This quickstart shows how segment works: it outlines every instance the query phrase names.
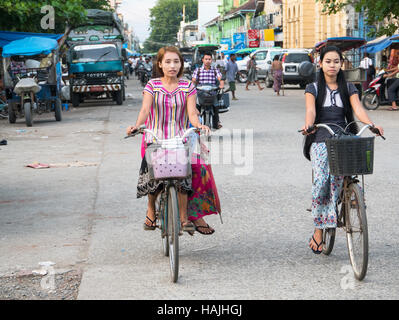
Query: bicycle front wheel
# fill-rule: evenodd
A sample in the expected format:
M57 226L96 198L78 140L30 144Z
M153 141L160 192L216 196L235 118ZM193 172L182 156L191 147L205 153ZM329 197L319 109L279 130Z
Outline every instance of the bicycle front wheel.
M179 264L179 239L180 223L178 205L177 194L176 190L174 186L170 186L168 193L168 206L167 213L168 211L167 220L167 233L169 248L170 267L171 273L171 278L172 282L177 282L178 278Z
M167 232L167 224L168 214L167 210L168 206L166 202L168 200L160 199L159 212L161 226L161 230L162 250L164 256L168 257L169 255L169 244Z
M365 203L362 191L358 184L353 183L348 186L348 193L346 199L346 210L345 221L347 242L350 259L354 273L355 278L358 280L363 280L367 272L368 260L368 232Z

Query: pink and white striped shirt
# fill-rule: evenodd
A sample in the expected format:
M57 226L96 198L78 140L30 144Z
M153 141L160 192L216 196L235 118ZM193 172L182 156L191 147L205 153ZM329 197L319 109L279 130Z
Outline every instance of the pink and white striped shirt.
M169 139L178 136L182 136L189 126L189 120L187 106L187 98L192 95L196 94L196 89L193 83L189 80L181 79L179 81L178 87L171 92L165 89L160 78L156 79L151 79L144 88L144 92L151 94L153 98L153 102L151 106L150 113L146 123L147 128L155 132L156 136L161 139ZM152 143L156 141L150 136L152 135L146 134L145 143Z

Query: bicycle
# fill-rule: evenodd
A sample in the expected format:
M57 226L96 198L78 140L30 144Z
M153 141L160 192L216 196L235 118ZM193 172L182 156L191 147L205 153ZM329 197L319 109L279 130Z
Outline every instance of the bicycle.
M340 146L339 140L343 141L331 128L328 124L316 124L308 128L305 132L310 133L319 128L326 128L333 138L326 141L328 153L331 174L336 175L344 176L343 185L340 195L336 204L337 220L337 228L343 228L346 234L349 258L351 263L355 278L360 281L363 280L367 272L368 262L368 229L366 212L364 180L364 174L372 174L373 164L373 147L374 137L364 138L359 139L365 130L369 129L375 134L380 134L379 130L371 125L365 125L356 135L348 135L346 129L353 123L351 123L344 129L334 124L329 124L339 127L342 132L347 138L346 147L342 147L345 143ZM323 229L322 249L322 253L328 256L332 252L335 241L336 233L336 228ZM363 144L362 149L367 149L364 157L357 157L357 166L351 166L349 162L353 159L349 154L351 153L355 154L358 150L356 146ZM360 187L359 182L358 175L362 175L362 187ZM362 163L362 168L359 167L359 163ZM336 149L341 147L341 151Z
M160 222L155 225L161 230L162 248L164 256L169 256L171 278L172 282L176 283L178 279L179 269L179 236L182 235L176 186L176 180L186 178L191 175L191 166L190 157L187 144L185 142L186 138L193 132L199 132L198 128L190 128L182 136L164 140L158 139L153 131L146 129L145 125L141 125L134 133L125 137L125 139L140 134L148 133L154 137L156 143L149 145L146 152L146 159L149 167L150 175L155 179L164 181L163 188L156 198L155 207L156 221Z

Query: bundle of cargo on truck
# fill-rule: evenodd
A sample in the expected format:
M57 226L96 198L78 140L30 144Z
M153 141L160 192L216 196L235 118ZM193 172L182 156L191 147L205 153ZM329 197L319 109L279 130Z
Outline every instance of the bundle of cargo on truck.
M87 15L88 21L82 23L77 25L72 26L73 29L84 26L96 25L109 26L116 27L122 36L123 34L124 36L124 30L123 25L121 21L115 12L106 11L98 9L88 9L87 11Z

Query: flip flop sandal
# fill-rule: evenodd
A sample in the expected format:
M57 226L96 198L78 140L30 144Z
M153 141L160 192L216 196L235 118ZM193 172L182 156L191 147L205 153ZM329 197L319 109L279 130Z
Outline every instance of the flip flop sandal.
M156 229L156 225L153 224L156 223L156 218L154 221L152 220L147 216L146 215L146 219L148 219L151 223L151 225L149 225L145 223L144 224L144 230L148 231L152 230L151 231Z
M393 108L391 107L387 110L390 111L399 111L399 108Z
M216 231L214 230L209 233L203 232L198 229L201 228L206 229L210 229L210 228L208 224L205 226L195 226L195 230L201 234L206 235L211 235Z
M313 234L311 239L309 239L309 243L312 239L317 246L317 249L321 246L322 246L323 242L322 240L320 244L318 244L314 237L314 236ZM322 250L315 250L311 247L311 251L312 250L314 254L321 254L322 252Z

